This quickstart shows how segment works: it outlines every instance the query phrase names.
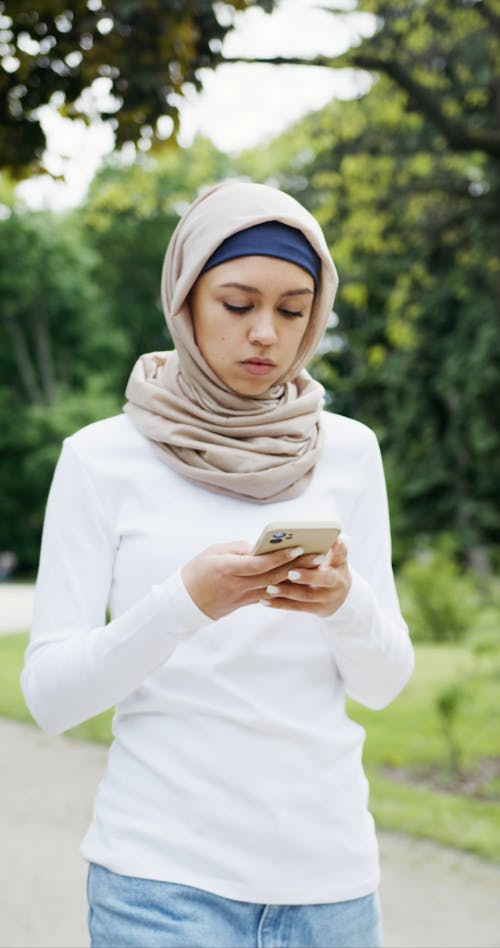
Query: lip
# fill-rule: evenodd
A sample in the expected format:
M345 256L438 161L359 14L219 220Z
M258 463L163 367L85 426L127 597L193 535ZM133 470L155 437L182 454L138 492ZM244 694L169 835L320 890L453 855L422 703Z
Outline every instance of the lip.
M240 363L251 375L264 376L276 368L276 363L269 359L252 358L250 359L244 360Z

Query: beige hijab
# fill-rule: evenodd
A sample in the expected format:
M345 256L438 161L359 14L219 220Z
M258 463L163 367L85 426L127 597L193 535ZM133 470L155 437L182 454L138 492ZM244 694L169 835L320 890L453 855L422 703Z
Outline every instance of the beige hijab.
M305 489L313 472L321 445L320 422L324 391L304 369L323 334L333 304L338 278L321 229L313 217L294 198L275 188L259 184L231 181L212 187L194 201L176 227L166 252L162 277L162 300L167 324L176 349L172 352L154 352L140 356L127 383L125 410L134 424L154 445L163 461L183 476L213 491L262 503L295 497ZM293 365L279 381L260 396L245 396L228 389L206 363L195 342L187 297L203 266L223 240L240 230L274 219L301 230L321 258L321 272L309 323Z

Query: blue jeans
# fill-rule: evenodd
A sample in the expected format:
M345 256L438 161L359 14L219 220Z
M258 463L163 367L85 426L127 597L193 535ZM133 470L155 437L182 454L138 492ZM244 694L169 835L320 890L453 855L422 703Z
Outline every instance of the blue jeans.
M96 865L90 865L88 878L89 926L92 948L381 948L380 913L376 894L344 902L300 905L265 905L227 899L194 887L118 875Z

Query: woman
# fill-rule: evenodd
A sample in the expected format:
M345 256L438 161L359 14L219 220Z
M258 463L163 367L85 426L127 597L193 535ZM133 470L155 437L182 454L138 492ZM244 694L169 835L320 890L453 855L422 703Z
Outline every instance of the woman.
M66 440L56 471L46 512L33 630L22 680L28 706L41 727L54 735L116 704L113 742L81 853L89 862L89 924L93 946L376 946L380 944L377 847L361 760L364 732L345 715L345 694L372 708L382 708L397 695L412 673L412 650L394 589L385 485L377 442L370 429L350 419L323 412L323 389L303 370L324 332L338 278L319 225L293 198L271 187L234 181L210 189L193 203L176 228L166 253L162 286L165 314L176 352L143 355L131 373L124 414L86 427ZM349 550L339 541L320 559L297 548L254 557L250 550L266 521L339 519L349 538Z

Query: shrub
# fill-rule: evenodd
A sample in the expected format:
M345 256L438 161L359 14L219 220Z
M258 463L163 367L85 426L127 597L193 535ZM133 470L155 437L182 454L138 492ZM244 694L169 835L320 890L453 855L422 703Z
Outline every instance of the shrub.
M415 641L454 642L459 641L472 631L479 614L480 602L478 583L473 573L462 568L446 551L439 549L429 550L404 564L398 575L398 587L402 609L409 626L412 637Z

